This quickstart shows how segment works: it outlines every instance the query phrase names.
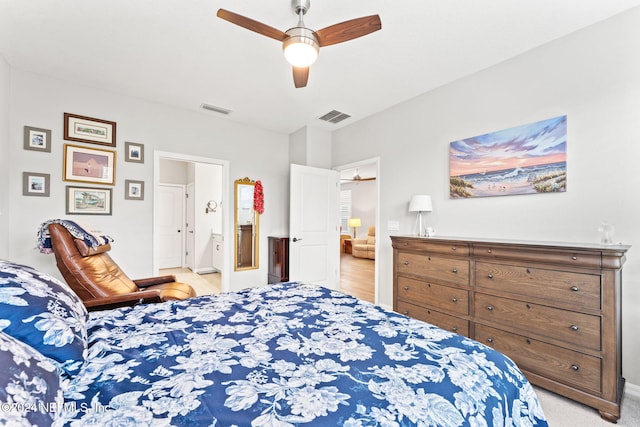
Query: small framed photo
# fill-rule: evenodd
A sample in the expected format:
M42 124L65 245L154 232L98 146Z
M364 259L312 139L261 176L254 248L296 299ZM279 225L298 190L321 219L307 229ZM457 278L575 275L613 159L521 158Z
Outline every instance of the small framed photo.
M24 126L24 144L23 149L28 150L46 152L51 152L51 130L32 127L28 126Z
M23 196L33 196L50 197L50 174L46 174L31 172L23 172Z
M130 200L144 200L144 181L129 180L125 180L125 199Z
M125 161L127 162L144 163L144 145L132 142L125 142Z
M111 146L116 147L116 123L111 121L64 113L64 139L74 141Z
M63 180L68 181L85 182L89 183L114 185L115 181L115 169L116 151L88 148L68 144L64 144L64 153Z
M108 188L98 188L86 187L66 186L66 214L89 215L112 215L112 189Z

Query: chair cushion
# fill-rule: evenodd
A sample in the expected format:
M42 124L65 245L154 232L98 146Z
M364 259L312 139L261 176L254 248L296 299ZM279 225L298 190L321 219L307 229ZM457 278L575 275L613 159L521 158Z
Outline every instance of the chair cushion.
M161 296L163 300L180 300L196 296L195 290L188 284L183 283L179 282L171 282L157 285L154 285L144 288L146 290L152 290L157 289L161 291Z
M86 324L88 313L83 303L69 287L56 279L27 266L0 260L0 330L29 345L51 359L68 374L76 373L84 361L87 353L87 333Z
M0 386L0 402L3 406L0 410L0 424L15 426L50 426L59 416L63 408L63 395L59 373L50 360L30 346L4 333L0 333ZM14 405L8 409L4 405Z

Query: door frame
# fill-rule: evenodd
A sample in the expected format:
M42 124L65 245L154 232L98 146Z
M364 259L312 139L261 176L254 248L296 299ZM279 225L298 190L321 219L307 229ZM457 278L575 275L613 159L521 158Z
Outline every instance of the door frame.
M233 199L229 183L229 161L218 159L156 150L154 153L154 184L153 188L155 196L160 182L160 159L188 162L218 165L222 167L222 201L219 207L222 215L223 251L223 268L221 278L221 288L222 292L230 290L230 277L233 270L232 262L229 255L233 253L230 243L232 239L228 238L231 227L230 222L229 205L228 201ZM153 197L153 227L152 268L155 276L159 274L158 259L159 248L158 247L158 239L156 235L158 228L158 209L159 209L157 197Z
M380 157L374 157L372 158L366 159L334 167L333 169L339 172L349 169L353 169L367 165L375 164L376 174L376 205L375 220L374 224L376 228L375 251L374 284L374 303L379 305L379 285L380 267L381 263L379 259L380 235L380 191L381 185L380 162Z

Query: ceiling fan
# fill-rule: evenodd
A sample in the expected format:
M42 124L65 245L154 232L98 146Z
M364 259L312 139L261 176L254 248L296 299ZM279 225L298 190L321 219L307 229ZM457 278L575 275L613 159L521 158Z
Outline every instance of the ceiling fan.
M343 22L315 31L306 27L303 21L303 17L310 8L310 0L292 0L292 7L299 19L298 24L284 32L262 23L224 9L219 9L217 13L218 17L249 30L282 42L285 57L292 66L294 83L296 88L306 87L308 79L310 66L317 59L319 48L348 41L371 33L381 29L381 21L378 15L374 15L358 18Z
M376 178L375 176L366 178L361 177L361 174L360 176L359 172L357 168L354 174L352 179L341 179L341 181L357 182L360 181L369 181L376 180Z

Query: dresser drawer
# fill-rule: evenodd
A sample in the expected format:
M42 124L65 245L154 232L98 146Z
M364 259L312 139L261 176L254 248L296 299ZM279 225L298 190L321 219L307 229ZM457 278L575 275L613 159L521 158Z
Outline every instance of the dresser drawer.
M398 277L397 298L405 301L409 301L415 304L422 305L438 309L444 312L465 315L469 315L469 292L466 290L427 282L420 280L403 277Z
M599 351L601 347L600 325L600 317L536 304L478 293L475 294L475 316L478 321L484 320L495 324L499 324L518 329L534 335L552 338L561 342L572 344L576 347Z
M532 247L508 246L503 246L484 244L476 244L474 247L474 255L478 257L485 257L526 261L532 261L559 264L566 266L591 267L600 268L602 265L602 252L596 251L568 250L543 248L537 249Z
M448 254L460 256L469 256L471 252L469 244L462 242L449 242L437 241L427 238L417 238L394 238L394 247L401 250L415 250L432 254Z
M476 324L475 331L475 339L507 355L522 369L586 391L602 393L601 378L601 360L597 357L587 355L542 342L519 335L513 334L483 325Z
M432 281L468 286L469 284L469 261L465 259L448 258L428 255L422 255L411 253L399 252L396 267L398 272L408 274L420 276Z
M601 290L600 275L543 269L484 262L476 262L475 269L477 287L513 293L570 305L582 308L587 308L601 310Z
M438 311L421 307L402 301L398 301L397 306L397 311L400 313L418 320L426 322L439 327L448 331L454 332L465 336L469 336L469 321L453 316L442 313Z

